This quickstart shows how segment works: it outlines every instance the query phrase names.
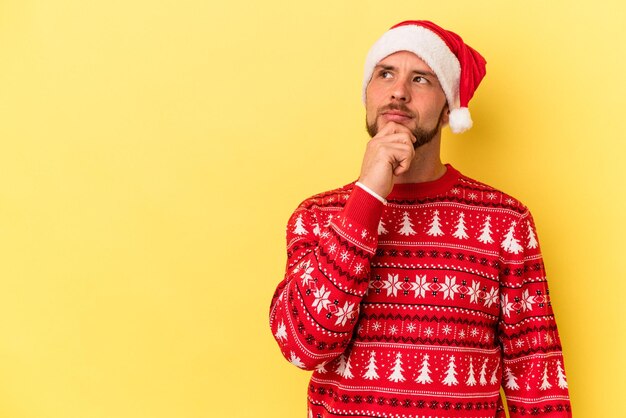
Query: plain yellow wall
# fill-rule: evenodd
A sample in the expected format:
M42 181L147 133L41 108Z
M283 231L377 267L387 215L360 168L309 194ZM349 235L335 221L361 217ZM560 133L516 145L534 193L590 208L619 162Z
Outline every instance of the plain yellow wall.
M537 223L562 339L575 417L584 418L623 416L625 319L625 167L626 59L624 55L626 8L617 1L460 1L435 2L395 1L244 1L159 0L60 1L0 0L0 418L105 418L304 417L308 375L283 360L266 324L270 298L283 273L285 222L297 203L310 195L356 179L366 138L360 93L362 66L368 47L391 25L405 19L431 19L459 33L488 59L488 74L471 104L475 128L457 137L445 130L443 158L466 174L513 194L529 206Z

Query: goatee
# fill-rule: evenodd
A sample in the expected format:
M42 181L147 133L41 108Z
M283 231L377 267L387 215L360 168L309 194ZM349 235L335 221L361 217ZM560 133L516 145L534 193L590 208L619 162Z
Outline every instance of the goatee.
M441 128L443 120L443 115L447 108L445 105L440 115L437 125L433 129L428 131L418 126L410 130L416 139L414 145L414 149L415 149L428 143L437 135ZM368 124L366 119L366 128L369 135L373 137L377 134L379 129L376 118L372 124ZM392 106L387 108L383 109L383 111L392 109ZM393 109L404 110L397 107L393 107Z

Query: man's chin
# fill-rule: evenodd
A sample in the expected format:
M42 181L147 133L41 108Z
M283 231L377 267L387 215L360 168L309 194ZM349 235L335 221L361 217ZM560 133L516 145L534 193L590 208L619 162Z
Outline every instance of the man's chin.
M405 126L411 131L416 140L413 145L414 145L414 149L427 144L432 141L439 132L441 128L442 120L441 122L441 118L439 123L432 131L427 131L419 127L408 126L403 124ZM369 124L366 119L366 128L368 133L372 138L377 135L379 131L384 126L383 124L379 130L378 120L373 124Z
M392 122L406 127L412 132L416 131L416 127L415 127L412 119L408 119L403 121L390 120L381 115L373 124L369 124L366 120L366 128L368 133L372 138L377 135L379 131L385 127L388 123Z

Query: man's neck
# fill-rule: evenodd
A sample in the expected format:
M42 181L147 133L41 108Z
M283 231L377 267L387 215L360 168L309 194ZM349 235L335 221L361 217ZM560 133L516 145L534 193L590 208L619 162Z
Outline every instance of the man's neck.
M415 152L415 156L408 171L400 176L393 182L397 183L418 183L432 181L439 179L446 173L447 169L445 165L441 162L440 153L440 147L441 137L439 135L430 142L417 148Z

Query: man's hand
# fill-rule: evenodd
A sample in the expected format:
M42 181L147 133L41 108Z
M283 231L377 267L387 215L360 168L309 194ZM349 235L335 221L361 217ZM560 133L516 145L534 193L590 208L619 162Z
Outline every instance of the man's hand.
M394 183L394 177L406 172L409 168L415 154L413 144L416 140L409 128L397 123L390 121L368 142L361 169L359 181L385 199L391 191Z

